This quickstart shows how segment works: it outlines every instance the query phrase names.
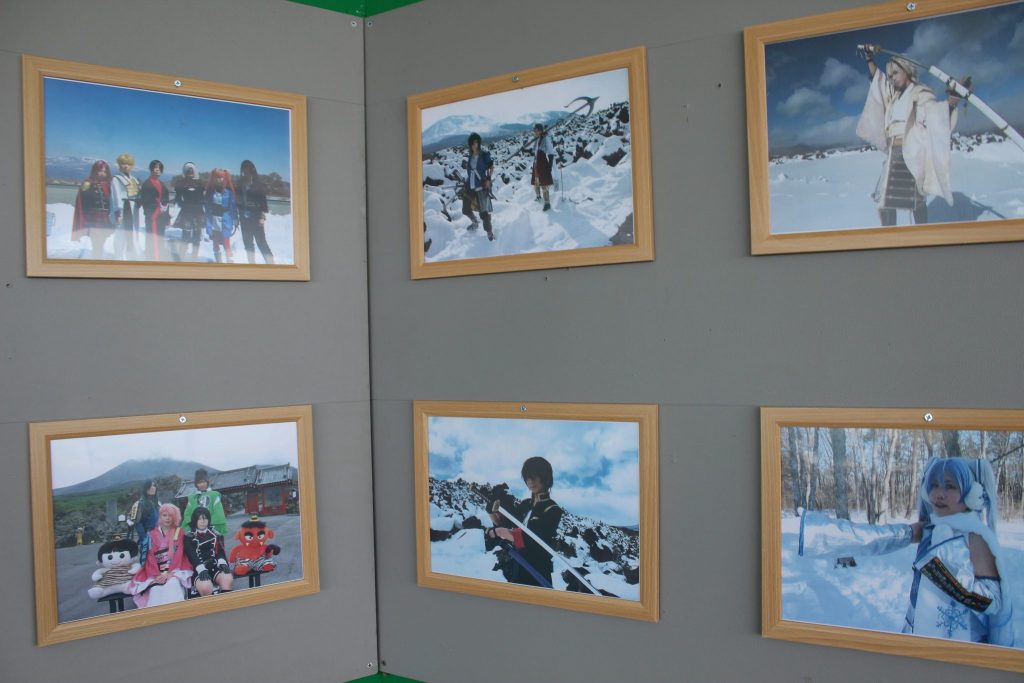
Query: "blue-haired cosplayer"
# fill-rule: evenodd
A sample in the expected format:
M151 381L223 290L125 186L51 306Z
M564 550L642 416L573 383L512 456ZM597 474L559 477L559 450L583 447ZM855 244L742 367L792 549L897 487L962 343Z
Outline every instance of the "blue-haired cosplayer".
M1001 566L1005 559L995 533L998 511L995 482L990 463L986 459L936 458L927 463L919 490L919 522L912 524L872 525L831 518L819 512L805 512L801 521L799 554L810 557L833 557L844 554L880 555L898 550L918 541L908 609L902 631L918 635L1012 647L1015 641L1010 594L1003 581Z

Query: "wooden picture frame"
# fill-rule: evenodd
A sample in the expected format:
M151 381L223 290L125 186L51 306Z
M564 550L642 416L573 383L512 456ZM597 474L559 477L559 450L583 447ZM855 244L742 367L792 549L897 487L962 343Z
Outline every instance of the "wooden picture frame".
M62 277L168 279L310 280L309 250L306 98L302 95L75 62L22 55L24 136L26 270L29 277ZM148 181L149 169L159 162L164 178L157 183ZM120 160L133 160L124 182L119 182ZM243 165L256 175L246 181L241 174ZM186 177L186 164L193 164L192 177Z
M769 638L886 653L1020 672L1024 671L1024 642L1021 637L1022 617L1006 614L1007 605L1024 600L1024 583L1015 568L1024 557L1022 510L1017 503L1024 481L1024 410L761 407L762 478L762 635ZM933 554L957 577L987 576L997 570L1002 609L979 618L953 596L949 583L942 593L927 575ZM969 555L971 566L961 565L934 550L941 546L953 547L969 538L991 550L995 568L980 569L974 554ZM951 476L955 454L973 472L963 481L984 481L973 508L967 507L962 489ZM938 479L957 490L949 499L931 499ZM993 497L999 504L994 531L985 526ZM984 595L987 587L959 586ZM849 539L852 532L858 537L845 545L836 539ZM963 517L975 519L965 532ZM992 478L977 473L987 469Z
M1011 241L1024 240L1024 194L1017 179L1024 170L1024 106L1020 97L1024 82L1013 26L1024 17L1024 8L1018 0L924 0L914 3L897 1L749 27L744 30L751 237L753 255ZM953 79L960 80L973 76L961 94L970 91L967 98L951 99L945 91ZM1002 123L983 113L986 106ZM896 113L896 120L887 124L885 116ZM927 39L942 34L941 42Z
M654 260L650 141L645 47L635 48L516 72L408 97L408 152L411 278L415 279ZM468 217L462 200L467 194L467 142L471 133L482 136L481 169L486 158L493 162L490 180L484 170L478 180L491 183L483 201L492 206L487 216L479 214L480 200L473 199ZM533 126L542 127L542 153L537 154ZM476 180L472 196L479 197Z
M414 401L414 426L417 583L421 586L499 599L648 621L659 620L658 406L636 405ZM583 471L610 485L601 500L580 498L591 485L574 478ZM546 476L554 482L526 516L531 485L543 488ZM491 532L505 526L516 540L508 545L522 553L519 560ZM500 502L505 510L488 520L486 495ZM527 520L529 532L518 531L510 516ZM547 550L530 538L547 540ZM605 457L606 470L601 474L601 456ZM515 450L508 458L502 458L506 449Z
M29 427L31 487L38 646L42 646L320 592L319 581L311 405L31 423ZM169 604L158 604L151 586L143 584L156 557L151 534L161 533L159 523L165 508L174 507L180 514L205 503L211 511L210 527L222 534L227 565L217 569L235 577L230 582L207 567L213 579L208 587L199 585L187 552L162 565L179 582ZM123 552L124 577L113 574L117 563L105 565L106 553ZM195 515L181 522L176 537L190 543L186 526ZM141 557L142 538L147 538L146 560ZM164 502L163 509L146 503L146 499ZM137 604L136 589L147 598ZM205 472L207 487L200 487Z

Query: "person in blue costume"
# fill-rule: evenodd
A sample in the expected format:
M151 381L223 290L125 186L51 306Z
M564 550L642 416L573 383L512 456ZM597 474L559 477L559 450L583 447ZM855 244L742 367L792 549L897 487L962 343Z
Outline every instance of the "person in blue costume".
M482 142L480 134L474 132L470 134L467 141L468 155L465 165L467 174L462 187L462 213L469 218L471 222L467 229L475 230L481 221L489 240L493 241L495 237L492 229L491 214L493 208L491 191L493 168L494 164L490 152L481 149ZM480 221L474 214L475 210L480 213Z
M213 243L214 257L217 262L233 262L230 240L238 223L238 215L235 190L230 172L216 167L210 173L204 200L207 233Z
M896 551L917 541L908 609L901 632L932 637L1013 647L1015 643L1012 602L1002 566L1006 559L996 535L998 512L997 488L991 466L987 459L933 458L926 466L919 489L919 521L909 524L870 525L830 518L821 513L806 511L801 521L799 555L811 557L831 557L844 554L878 555Z
M141 496L132 506L127 517L129 525L134 527L138 540L140 565L144 566L149 548L149 532L157 527L159 520L159 511L161 504L157 496L157 482L151 479L143 483Z

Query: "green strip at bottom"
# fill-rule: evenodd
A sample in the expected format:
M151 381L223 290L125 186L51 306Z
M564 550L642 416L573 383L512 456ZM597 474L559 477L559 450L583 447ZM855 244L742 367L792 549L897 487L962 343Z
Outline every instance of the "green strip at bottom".
M423 682L401 677L386 673L379 673L374 675L347 682L350 683L423 683Z

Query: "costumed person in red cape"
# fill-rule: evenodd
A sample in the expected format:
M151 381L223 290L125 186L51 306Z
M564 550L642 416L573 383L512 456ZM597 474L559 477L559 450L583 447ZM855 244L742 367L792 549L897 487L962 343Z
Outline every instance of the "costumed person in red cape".
M537 202L543 201L543 211L551 210L550 199L550 189L554 183L552 172L554 164L555 151L551 141L542 124L536 123L533 127L534 142L531 146L533 153L533 163L532 182L535 192L535 197Z
M99 160L92 165L89 178L82 183L76 198L72 229L72 240L79 242L84 234L90 238L93 259L102 259L104 243L113 234L113 226L110 220L111 192L111 170L107 161Z

